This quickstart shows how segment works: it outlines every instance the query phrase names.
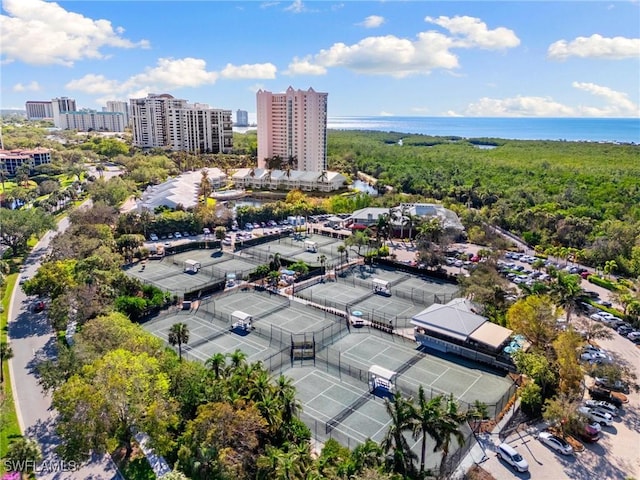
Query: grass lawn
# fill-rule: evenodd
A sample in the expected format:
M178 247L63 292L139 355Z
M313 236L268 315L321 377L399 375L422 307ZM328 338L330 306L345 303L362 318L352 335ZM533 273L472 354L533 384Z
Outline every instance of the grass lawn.
M6 452L11 439L21 435L14 404L10 379L8 363L4 361L2 365L4 380L0 397L0 428L0 456ZM2 301L3 311L0 315L0 341L6 342L7 338L8 307L14 288L15 288L18 275L14 274L7 277L6 287ZM0 472L3 472L3 463L0 461Z

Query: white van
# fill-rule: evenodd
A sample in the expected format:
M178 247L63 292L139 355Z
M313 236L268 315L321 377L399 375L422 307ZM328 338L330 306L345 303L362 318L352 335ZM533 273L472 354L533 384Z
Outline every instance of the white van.
M519 472L527 472L529 467L527 462L513 447L506 443L501 443L498 447L497 454L499 458L503 460L510 465Z

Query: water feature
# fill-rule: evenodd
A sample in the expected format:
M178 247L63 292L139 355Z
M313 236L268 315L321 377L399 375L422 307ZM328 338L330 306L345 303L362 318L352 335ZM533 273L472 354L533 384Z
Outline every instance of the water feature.
M355 180L350 188L359 192L365 193L372 196L377 196L378 192L376 188L365 182L361 180Z

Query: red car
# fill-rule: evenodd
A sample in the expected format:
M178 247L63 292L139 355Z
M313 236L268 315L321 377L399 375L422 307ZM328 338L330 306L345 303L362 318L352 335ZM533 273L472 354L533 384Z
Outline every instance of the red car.
M42 312L46 307L46 304L42 301L36 301L32 306L32 311L36 313Z

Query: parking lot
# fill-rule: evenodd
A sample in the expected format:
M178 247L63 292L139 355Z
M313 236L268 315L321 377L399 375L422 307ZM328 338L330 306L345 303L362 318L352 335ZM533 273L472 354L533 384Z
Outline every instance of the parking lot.
M614 417L612 426L602 428L602 436L597 443L586 444L585 450L572 456L562 456L541 443L536 437L543 424L535 425L509 435L506 439L529 463L529 473L517 473L508 465L496 457L495 448L500 442L498 435L487 435L482 438L482 443L486 449L487 460L481 463L482 467L490 473L498 480L508 480L516 478L531 478L585 480L597 479L608 480L632 478L640 478L640 394L632 389L627 396L629 402L621 408L619 417ZM638 376L640 373L640 348L623 336L615 334L608 340L597 340L598 344L619 363L628 365ZM587 376L584 380L590 385L594 380ZM590 398L586 393L585 398Z

